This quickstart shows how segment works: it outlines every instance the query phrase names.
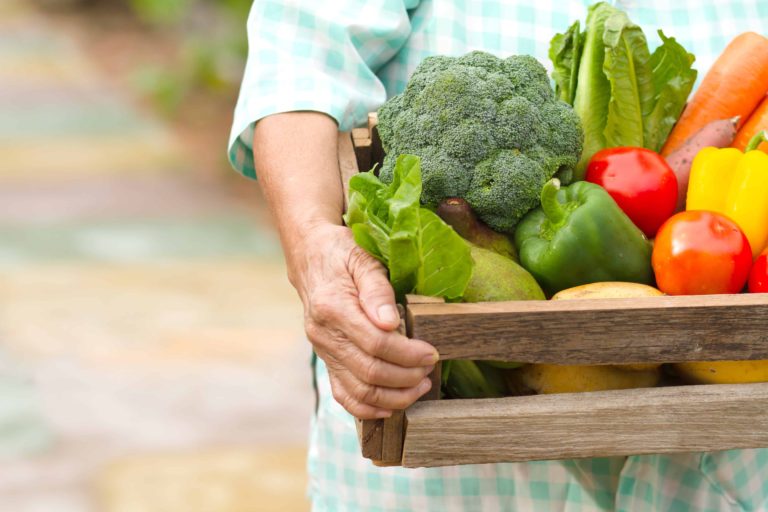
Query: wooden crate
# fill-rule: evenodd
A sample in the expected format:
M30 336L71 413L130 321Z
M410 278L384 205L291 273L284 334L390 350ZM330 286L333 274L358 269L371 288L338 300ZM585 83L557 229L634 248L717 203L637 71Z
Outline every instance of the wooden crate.
M432 373L433 388L419 402L385 420L357 420L363 456L382 466L429 467L449 465L682 452L768 447L768 383L725 385L681 385L642 389L485 399L439 400L439 369ZM403 310L404 332L410 337L424 340L436 346L443 359L512 360L531 363L574 364L601 364L768 359L768 294L724 295L575 300L569 301L523 301L450 305L434 298L409 296ZM372 115L367 128L339 135L339 159L344 185L355 172L368 169L383 156Z

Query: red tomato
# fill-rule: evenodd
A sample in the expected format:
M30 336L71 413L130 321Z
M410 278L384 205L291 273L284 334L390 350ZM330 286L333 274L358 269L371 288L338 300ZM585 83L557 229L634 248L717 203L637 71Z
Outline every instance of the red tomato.
M678 196L678 185L676 176L663 157L648 149L633 147L619 147L601 150L593 156L587 168L586 180L600 185L607 190L619 206L635 224L639 228L645 233L648 238L653 238L661 225L675 212Z
M707 211L685 211L675 215L662 225L657 234L652 255L652 263L659 289L670 295L685 295L739 293L747 281L752 264L752 254L748 240L737 224L721 214Z
M749 292L754 293L768 293L768 249L765 249L758 257L755 261L749 276L748 287Z

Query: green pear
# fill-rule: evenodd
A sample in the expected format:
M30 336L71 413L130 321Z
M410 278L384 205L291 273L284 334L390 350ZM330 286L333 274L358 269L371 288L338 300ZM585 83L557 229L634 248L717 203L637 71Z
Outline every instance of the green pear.
M470 244L471 255L475 263L472 275L463 295L463 302L484 302L522 300L545 300L545 294L532 275L513 260L490 250Z

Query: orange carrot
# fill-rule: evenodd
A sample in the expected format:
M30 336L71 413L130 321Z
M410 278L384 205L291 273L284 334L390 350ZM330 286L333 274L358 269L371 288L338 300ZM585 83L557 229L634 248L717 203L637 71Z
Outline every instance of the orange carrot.
M766 97L739 131L731 147L733 147L743 151L752 137L761 130L768 130L768 95ZM768 154L768 142L764 142L757 147Z
M666 156L682 145L687 139L711 121L739 116L743 125L768 91L768 38L753 32L746 32L736 37L726 48L712 66L676 124L665 144L661 153Z

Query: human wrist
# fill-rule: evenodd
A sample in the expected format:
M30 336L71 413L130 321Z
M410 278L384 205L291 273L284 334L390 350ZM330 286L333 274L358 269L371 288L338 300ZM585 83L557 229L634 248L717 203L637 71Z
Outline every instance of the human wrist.
M335 223L332 219L324 218L315 218L304 222L298 227L281 237L283 241L283 248L286 261L289 280L301 295L306 285L306 276L312 274L328 253L343 246L349 230L339 221ZM349 238L351 240L351 232Z
M284 250L287 254L289 252L302 251L307 245L316 243L315 238L321 233L326 233L330 230L343 227L343 221L340 214L337 219L334 215L317 215L300 218L298 218L287 227L281 227L280 231L280 235Z

